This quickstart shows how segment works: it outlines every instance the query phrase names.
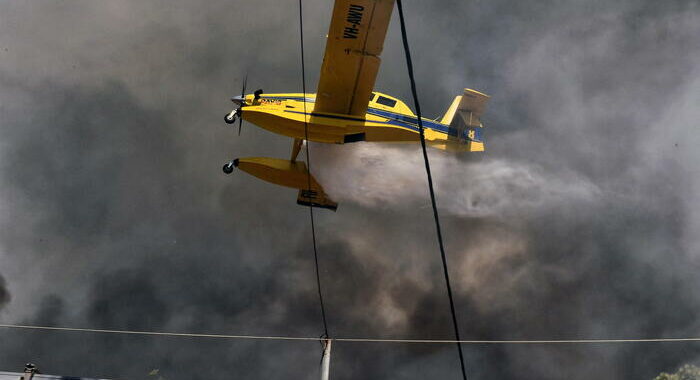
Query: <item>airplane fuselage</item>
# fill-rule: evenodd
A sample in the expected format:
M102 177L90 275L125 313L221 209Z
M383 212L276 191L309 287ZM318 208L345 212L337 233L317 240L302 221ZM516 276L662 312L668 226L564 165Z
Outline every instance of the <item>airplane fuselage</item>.
M245 95L245 105L241 110L241 118L269 131L296 139L307 139L314 142L342 144L362 141L375 142L419 142L419 130L418 119L403 102L387 95L375 92L372 96L367 112L364 118L347 115L314 112L315 94L307 94L305 99L302 94L265 94L256 99L251 95ZM426 142L438 148L453 150L474 150L475 139L460 139L450 135L450 126L431 120L422 118Z

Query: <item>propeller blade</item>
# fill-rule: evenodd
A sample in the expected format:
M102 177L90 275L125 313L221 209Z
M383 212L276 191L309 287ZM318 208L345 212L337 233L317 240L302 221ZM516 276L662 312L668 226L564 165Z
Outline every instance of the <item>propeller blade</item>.
M247 83L247 73L244 78L242 89L241 95L244 99L245 93L245 91Z
M244 107L245 101L245 91L247 84L247 73L246 73L244 78L241 95L242 100L241 103L240 108ZM242 109L239 115L239 127L238 134L240 137L242 126Z

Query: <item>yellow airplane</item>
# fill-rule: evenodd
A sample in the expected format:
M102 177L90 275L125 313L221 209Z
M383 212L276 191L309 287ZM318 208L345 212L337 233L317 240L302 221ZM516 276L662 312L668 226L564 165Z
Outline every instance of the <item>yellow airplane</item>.
M239 106L225 116L226 123L233 124L238 117L239 123L245 120L272 132L293 138L291 159L287 160L263 157L237 158L224 165L223 171L229 175L235 167L268 182L299 189L297 204L336 210L338 204L330 199L316 179L308 173L306 164L296 160L305 140L324 143L342 144L360 142L420 142L417 117L406 104L397 98L373 90L380 63L380 56L395 0L336 0L332 16L318 87L316 94L290 93L265 94L259 89L253 94L245 94L245 83L243 94L231 99ZM475 90L465 89L462 95L457 95L440 121L422 118L426 143L435 148L452 151L483 152L481 116L490 97Z

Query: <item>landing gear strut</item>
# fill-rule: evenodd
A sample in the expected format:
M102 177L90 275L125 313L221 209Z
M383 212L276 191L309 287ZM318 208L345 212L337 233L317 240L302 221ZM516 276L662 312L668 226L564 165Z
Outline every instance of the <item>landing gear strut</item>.
M229 113L225 115L224 121L228 124L232 124L235 123L236 119L239 115L239 110L237 109L238 110L233 110Z

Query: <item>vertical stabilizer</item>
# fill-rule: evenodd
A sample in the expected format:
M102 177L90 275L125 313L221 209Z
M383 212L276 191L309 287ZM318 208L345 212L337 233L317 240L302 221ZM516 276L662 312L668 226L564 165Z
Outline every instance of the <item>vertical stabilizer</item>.
M449 125L449 140L466 145L460 150L471 151L484 151L484 145L481 138L483 125L480 118L483 113L490 98L490 96L471 89L465 89L463 95L455 97L450 106L440 121L443 124Z
M462 97L461 95L457 96L456 96L448 109L440 121L443 124L450 125L453 119L459 105L461 103Z

